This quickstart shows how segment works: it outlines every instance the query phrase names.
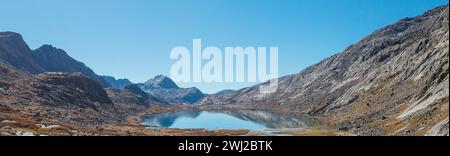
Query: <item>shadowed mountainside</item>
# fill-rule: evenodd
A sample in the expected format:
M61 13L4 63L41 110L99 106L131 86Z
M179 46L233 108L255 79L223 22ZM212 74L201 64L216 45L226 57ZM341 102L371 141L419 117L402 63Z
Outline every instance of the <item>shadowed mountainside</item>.
M118 89L123 89L127 86L132 84L132 82L131 82L127 79L126 78L122 79L117 79L111 76L102 76L105 81L111 85L111 87Z

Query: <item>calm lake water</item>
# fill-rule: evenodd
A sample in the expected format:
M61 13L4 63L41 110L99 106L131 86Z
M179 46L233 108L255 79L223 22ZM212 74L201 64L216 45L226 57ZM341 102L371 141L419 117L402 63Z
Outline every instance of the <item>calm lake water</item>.
M291 115L284 113L280 113L268 111L252 110L229 110L225 111L202 111L196 112L184 111L169 113L165 113L150 117L146 119L142 122L143 125L153 127L176 128L201 128L210 130L223 129L240 129L259 130L270 129L293 128L304 128L312 126L318 123L313 120L304 116L296 115Z

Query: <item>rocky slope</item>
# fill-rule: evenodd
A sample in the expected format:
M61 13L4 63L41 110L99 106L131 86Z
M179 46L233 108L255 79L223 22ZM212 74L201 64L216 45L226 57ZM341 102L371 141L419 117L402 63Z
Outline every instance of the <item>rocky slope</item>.
M116 121L122 118L121 114L117 114L115 110L112 102L100 84L78 73L64 73L55 72L51 73L44 73L22 78L8 82L3 82L0 86L3 90L0 95L0 106L19 111L28 115L32 116L36 119L43 122L55 122L79 125L90 125L94 126L109 122ZM10 115L14 114L12 111Z
M56 48L50 45L44 45L39 48L35 50L31 50L25 42L20 34L12 32L0 32L0 63L8 65L14 68L20 72L28 74L37 74L45 72L79 72L88 77L98 82L104 87L108 87L109 85L103 78L99 76L95 73L88 67L84 64L74 59L67 54L64 50Z
M396 23L376 31L355 44L348 47L342 52L309 67L297 74L278 78L279 84L277 92L270 94L259 94L259 85L243 89L221 96L211 96L203 99L198 105L206 106L272 108L309 114L318 117L338 127L342 130L348 130L359 135L448 135L449 99L449 53L448 4L426 12L422 15L412 18L405 18Z
M24 75L14 70L10 67L8 65L2 64L0 62L0 81L11 81L19 78L24 76Z
M154 78L153 78L142 84L138 84L142 89L144 91L152 95L158 99L158 100L163 101L169 104L179 104L186 103L191 104L196 102L203 98L205 96L201 91L194 87L190 88L181 88L176 85L171 79L167 77L162 75L159 75Z

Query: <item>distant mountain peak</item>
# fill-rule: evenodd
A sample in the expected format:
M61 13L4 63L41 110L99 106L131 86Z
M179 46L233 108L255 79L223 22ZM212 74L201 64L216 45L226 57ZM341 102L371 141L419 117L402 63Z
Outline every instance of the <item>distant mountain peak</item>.
M162 88L165 89L177 89L179 88L174 81L169 78L169 77L162 75L158 75L153 78L149 80L144 83L145 89L145 90L154 89Z
M101 76L104 80L110 84L113 88L119 89L123 89L127 86L132 84L133 83L129 81L129 80L125 78L121 79L117 79L111 76Z
M53 46L48 44L45 44L40 47L37 49L33 51L36 53L40 53L42 55L58 55L62 57L72 58L62 49L58 48L57 48Z
M41 46L37 49L50 50L63 50L58 48L57 48L52 45L48 44L45 44Z
M198 89L194 87L190 88L181 88L173 81L168 77L163 75L158 75L144 83L140 84L138 84L141 88L144 91L155 97L155 98L159 100L167 103L174 104L187 103L192 104L198 101L204 97L205 95Z

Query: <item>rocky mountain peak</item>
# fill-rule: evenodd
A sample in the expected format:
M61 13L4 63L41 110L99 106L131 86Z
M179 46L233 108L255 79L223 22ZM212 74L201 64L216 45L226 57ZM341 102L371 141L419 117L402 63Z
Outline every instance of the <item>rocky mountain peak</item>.
M153 96L160 101L168 103L173 104L187 103L192 104L198 101L204 97L205 96L201 91L196 88L181 88L175 84L175 82L166 76L162 75L158 75L144 83L140 84L137 84L140 86L142 90L148 93Z
M34 54L38 56L36 57L43 57L44 59L48 59L52 57L58 57L60 59L72 59L63 49L57 48L51 45L45 44L38 48L39 49L34 50Z
M62 52L66 53L65 51L59 48L57 48L52 45L48 44L45 44L43 45L37 49L36 50L44 52L44 51L47 52Z
M143 88L145 90L157 89L161 88L166 89L177 89L179 88L174 81L167 77L163 75L158 75L153 78L145 82Z
M21 38L21 35L17 33L8 31L4 32L0 32L0 38Z
M35 62L31 50L25 42L20 34L13 32L0 32L0 63L9 65L19 71L25 73L39 73L45 71L44 69Z

